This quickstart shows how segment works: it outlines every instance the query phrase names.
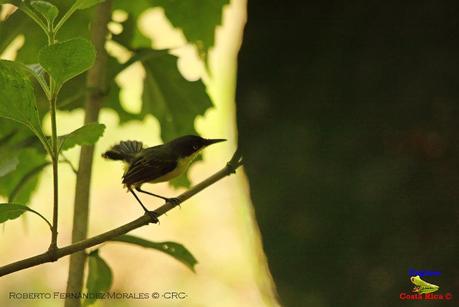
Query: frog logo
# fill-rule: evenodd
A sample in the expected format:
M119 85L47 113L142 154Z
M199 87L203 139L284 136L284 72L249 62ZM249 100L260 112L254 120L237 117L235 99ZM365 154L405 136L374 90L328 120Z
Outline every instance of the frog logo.
M439 288L439 286L429 283L421 279L419 275L410 278L411 281L415 286L412 291L421 294L431 293L436 292Z

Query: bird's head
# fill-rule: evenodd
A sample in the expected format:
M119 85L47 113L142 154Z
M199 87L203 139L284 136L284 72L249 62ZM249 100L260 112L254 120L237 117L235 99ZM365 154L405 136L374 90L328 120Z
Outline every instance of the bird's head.
M226 141L225 139L206 139L199 136L193 135L186 135L188 136L183 136L175 139L169 142L169 144L175 152L179 153L180 157L188 157L196 154L209 145L221 142Z

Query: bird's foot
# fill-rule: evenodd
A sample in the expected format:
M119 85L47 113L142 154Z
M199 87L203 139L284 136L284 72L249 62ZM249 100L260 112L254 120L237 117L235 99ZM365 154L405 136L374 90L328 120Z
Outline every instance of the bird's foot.
M159 221L158 216L155 211L147 211L149 210L145 211L145 215L146 214L150 217L151 221L151 222L156 224L157 222L159 225Z
M176 197L172 198L168 198L165 200L175 206L179 206L180 208L180 202L181 202L179 198L175 198Z

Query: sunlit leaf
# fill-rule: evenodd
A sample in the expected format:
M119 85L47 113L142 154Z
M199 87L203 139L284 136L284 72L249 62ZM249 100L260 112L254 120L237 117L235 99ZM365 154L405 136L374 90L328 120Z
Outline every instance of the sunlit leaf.
M59 12L58 8L54 5L53 4L46 1L31 1L30 4L33 8L43 16L47 20L52 24L57 16L58 16Z
M18 122L26 126L41 140L43 144L47 146L47 143L41 128L32 82L30 81L21 64L9 61L0 60L0 117L7 118Z
M66 150L71 148L77 145L91 145L97 142L97 141L103 134L105 129L105 125L97 123L90 123L85 125L66 135L59 136L59 146L61 150Z
M39 61L43 68L56 80L58 84L62 84L66 81L82 73L90 68L93 64L95 60L96 54L94 47L90 41L82 38L75 38L66 41L57 43L53 45L42 48L39 55Z
M177 66L177 57L166 53L165 55L151 59L142 62L146 71L143 94L142 115L151 114L158 119L161 127L161 136L164 141L168 141L179 136L190 134L197 134L194 125L196 117L205 113L208 108L212 107L212 103L206 91L205 85L201 80L195 81L188 81L179 72Z
M165 14L173 26L181 29L188 41L196 46L200 52L202 58L207 59L208 50L214 45L215 37L215 28L222 23L222 16L224 6L230 3L230 0L187 0L183 1L163 0L152 0L152 4L161 6L164 10Z
M148 0L124 1L126 0L114 0L113 3L113 10L121 10L127 13L127 17L125 21L121 22L123 30L121 33L112 36L112 39L122 45L127 49L150 48L151 46L151 40L144 35L141 30L138 26L138 22L141 15L147 9L152 7L152 3Z
M38 212L26 206L18 204L8 203L0 203L0 223L4 223L8 220L12 220L17 218L27 211L33 213L37 215L42 219L52 228L52 227L49 221L42 215Z
M150 248L158 250L171 256L185 265L195 273L195 265L198 263L194 256L181 244L174 242L167 241L165 242L154 242L130 235L123 235L116 238L112 239L112 241L123 242L141 246L146 248Z
M87 280L86 283L87 292L92 294L97 293L105 292L109 290L111 286L112 282L112 272L110 268L106 262L99 256L98 249L89 254L88 258L88 267L89 267ZM84 305L89 305L94 303L97 299L93 296L84 300Z

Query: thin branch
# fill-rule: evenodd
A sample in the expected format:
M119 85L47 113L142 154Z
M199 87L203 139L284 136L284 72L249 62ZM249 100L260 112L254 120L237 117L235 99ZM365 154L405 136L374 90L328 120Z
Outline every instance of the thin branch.
M59 161L59 162L68 164L71 169L75 175L78 175L78 170L76 168L68 158L61 152L60 154L62 158L63 159Z
M6 275L45 263L55 261L60 258L89 248L107 241L153 222L153 217L146 212L144 215L124 225L96 236L83 240L55 250L54 256L50 251L0 267L0 276ZM221 179L234 173L238 167L242 165L242 160L238 150L229 163L222 169L190 189L178 196L178 201L174 203L172 202L167 202L163 205L152 212L158 217L161 216L193 196Z

